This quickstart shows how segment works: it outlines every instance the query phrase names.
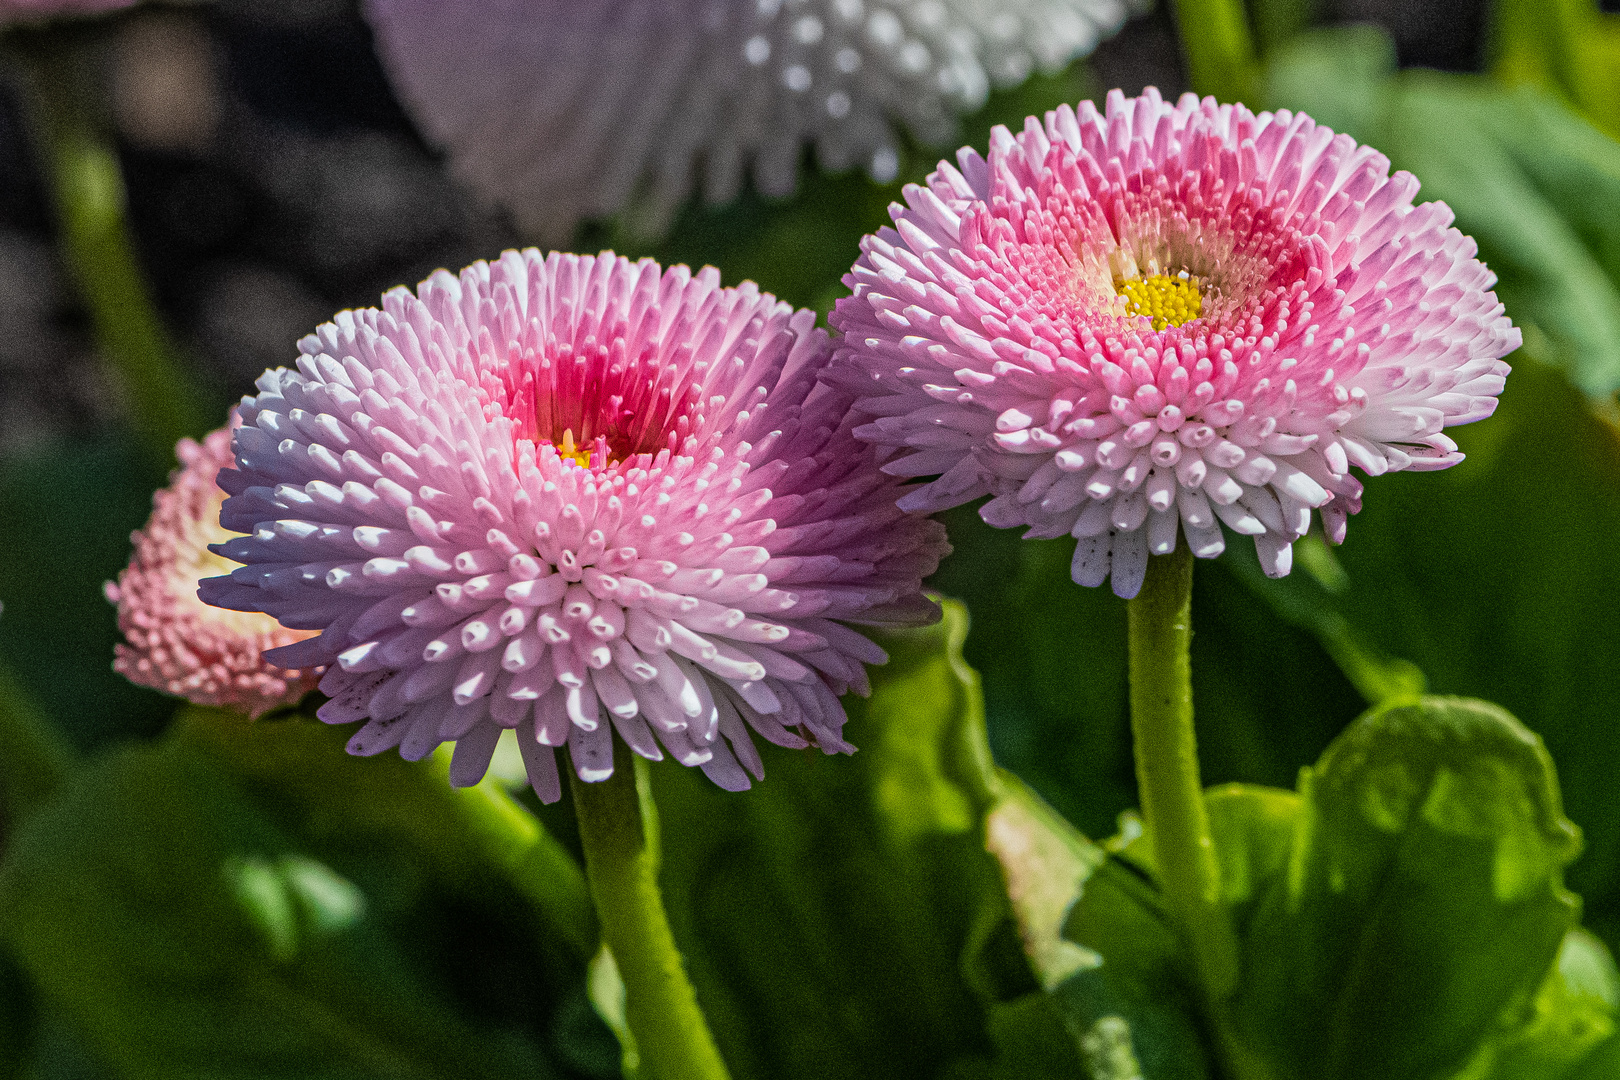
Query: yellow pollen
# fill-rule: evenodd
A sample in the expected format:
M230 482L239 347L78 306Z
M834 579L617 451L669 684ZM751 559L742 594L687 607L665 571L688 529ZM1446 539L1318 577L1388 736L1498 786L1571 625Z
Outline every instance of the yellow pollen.
M571 429L565 429L562 441L556 448L559 455L563 460L586 468L590 467L592 452L590 447L576 447Z
M1144 278L1132 278L1116 283L1117 292L1125 298L1127 312L1132 315L1150 317L1153 329L1162 330L1169 326L1179 326L1200 316L1202 299L1197 283L1186 272L1174 276L1157 274Z

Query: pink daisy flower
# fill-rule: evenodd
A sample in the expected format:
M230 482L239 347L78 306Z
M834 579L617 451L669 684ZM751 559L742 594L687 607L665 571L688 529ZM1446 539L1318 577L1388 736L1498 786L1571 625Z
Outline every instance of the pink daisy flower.
M868 689L863 664L884 662L884 653L848 625L917 624L938 617L919 585L947 549L940 525L895 507L903 488L876 469L875 451L853 437L848 394L817 383L833 347L814 319L748 284L722 289L717 271L527 250L386 294L382 310L345 311L299 343L298 370L269 370L243 404L222 524L249 533L216 549L246 566L202 585L207 602L274 615L286 625L323 629L321 636L271 654L287 666L329 665L319 717L334 724L368 720L348 744L351 753L371 755L394 747L411 760L455 740L452 781L466 786L483 776L502 728L515 728L535 791L548 802L561 793L553 749L563 747L583 780L611 775L613 731L638 754L700 766L719 785L738 791L763 772L750 730L779 745L847 753L839 694Z
M131 536L135 551L131 565L105 587L106 598L117 605L119 626L128 643L115 646L114 669L132 681L201 704L239 709L254 717L279 706L294 704L315 686L319 673L274 667L262 658L263 651L289 645L311 636L308 630L285 629L272 618L258 613L225 611L204 604L196 597L199 579L232 570L234 565L210 552L209 546L233 537L217 523L225 494L215 483L220 469L233 464L230 428L220 428L199 443L185 438L176 447L182 466L153 498L154 510L145 527Z
M1252 538L1266 574L1282 576L1316 509L1330 541L1343 542L1347 515L1359 511L1363 485L1351 474L1446 468L1463 458L1443 429L1491 415L1520 336L1491 290L1495 280L1442 202L1412 205L1419 183L1377 152L1289 111L1259 114L1187 95L1172 107L1151 88L1134 100L1112 91L1103 116L1088 101L1029 119L1020 135L993 129L988 160L965 148L891 209L896 227L867 237L831 321L844 335L836 375L873 419L855 433L890 450L884 470L899 477L936 477L900 501L906 510L933 511L991 494L980 514L996 527L1027 526L1032 537L1075 536L1072 578L1131 598L1140 588L1149 554L1172 552L1181 533L1197 557L1213 558L1225 547L1221 525Z

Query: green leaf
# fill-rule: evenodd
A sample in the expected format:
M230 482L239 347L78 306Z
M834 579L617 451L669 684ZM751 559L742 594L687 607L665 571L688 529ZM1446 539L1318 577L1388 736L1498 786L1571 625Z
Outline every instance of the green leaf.
M959 656L967 623L960 605L949 604L941 627L880 637L892 659L874 674L872 697L850 700L849 736L861 749L850 759L810 752L766 754L766 780L744 796L725 796L689 770L659 764L651 770L662 826L665 900L695 984L734 1077L797 1077L1127 1077L1108 1062L1137 1061L1149 1078L1202 1076L1202 1047L1180 999L1160 1000L1161 992L1179 992L1169 935L1150 887L1079 834L989 759L976 676Z
M583 998L584 957L573 938L594 937L563 902L567 876L548 902L524 877L538 865L559 871L532 822L493 838L501 793L488 786L454 793L428 765L348 759L341 748L345 733L296 717L254 725L228 714L194 709L156 745L118 751L79 773L19 830L0 873L0 933L43 992L68 1010L115 1066L131 1078L456 1077L471 1075L564 1076L549 1026L575 992Z
M1538 738L1497 707L1462 699L1427 698L1371 710L1332 745L1316 767L1303 771L1286 868L1278 858L1290 802L1279 795L1262 807L1252 793L1227 795L1251 807L1221 815L1260 852L1246 880L1270 879L1247 919L1237 893L1245 966L1242 987L1230 1007L1234 1028L1246 1045L1274 1063L1279 1077L1374 1080L1441 1076L1459 1067L1510 1018L1524 1015L1578 916L1579 901L1562 887L1562 870L1580 849L1579 832L1563 816L1551 761Z
M1546 358L1555 359L1586 394L1608 403L1620 385L1620 146L1554 98L1530 89L1506 90L1484 78L1417 71L1394 74L1392 46L1375 30L1359 28L1304 35L1278 54L1269 69L1268 104L1298 109L1387 153L1396 167L1412 171L1423 184L1421 198L1444 200L1456 214L1458 227L1478 240L1481 255L1500 279L1497 291L1516 322L1547 338Z
M733 1076L739 1078L934 1076L958 1058L990 1056L982 1007L961 971L964 949L987 904L997 916L1006 909L995 863L985 853L978 819L993 798L981 748L971 744L980 704L971 677L937 631L884 638L893 658L875 681L870 702L852 701L848 737L862 748L853 758L827 757L813 751L768 753L765 780L744 796L722 793L696 771L662 763L650 770L661 822L665 900L696 988ZM1025 969L1025 989L1036 989Z
M1565 936L1554 965L1517 1026L1490 1039L1473 1062L1458 1075L1457 1080L1558 1080L1575 1075L1620 1075L1612 1066L1603 1072L1603 1047L1615 1039L1617 1010L1620 1006L1620 973L1603 943L1578 927Z
M143 463L134 448L115 437L89 442L59 443L4 463L0 476L0 596L6 607L0 618L0 661L6 662L22 688L68 740L83 750L113 737L155 733L174 711L175 701L130 683L111 669L114 642L118 640L115 608L105 600L101 587L129 564L129 533L143 524L151 509L151 493L163 479Z
M1602 11L1597 0L1500 0L1496 7L1494 74L1507 83L1527 83L1558 92L1582 109L1593 122L1614 136L1620 136L1620 16Z

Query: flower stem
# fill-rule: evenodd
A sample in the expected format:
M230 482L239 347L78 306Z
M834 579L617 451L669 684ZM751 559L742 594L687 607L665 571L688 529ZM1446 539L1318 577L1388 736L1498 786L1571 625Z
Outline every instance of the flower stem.
M218 422L210 422L197 390L180 364L155 310L134 252L126 218L126 193L120 163L103 116L95 74L95 27L15 28L7 37L8 52L19 61L36 148L57 216L59 240L88 307L100 351L117 372L130 404L132 424L148 458L165 471L173 466L174 444L183 436L199 436Z
M1255 105L1259 79L1259 65L1242 0L1175 0L1181 43L1191 85L1200 94L1213 96L1223 102L1243 101Z
M726 1080L729 1075L699 1007L665 913L657 881L659 859L656 810L649 794L645 764L614 739L614 771L607 780L588 784L569 771L591 893L598 912L603 940L614 958L625 988L625 1017L639 1052L643 1080Z
M1193 718L1190 669L1192 554L1183 542L1172 554L1150 558L1143 589L1128 604L1131 717L1141 807L1168 911L1192 951L1200 979L1211 1002L1220 1002L1235 989L1239 969L1236 937L1221 904L1220 871L1200 782Z

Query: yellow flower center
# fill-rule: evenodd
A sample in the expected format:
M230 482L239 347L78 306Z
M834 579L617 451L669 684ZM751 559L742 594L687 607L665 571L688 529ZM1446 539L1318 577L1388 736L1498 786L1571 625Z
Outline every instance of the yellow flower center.
M570 462L578 466L586 468L590 467L593 450L591 446L578 447L575 443L571 428L565 430L560 444L555 444L555 448L560 458L566 462Z
M1150 317L1153 329L1162 330L1169 326L1179 326L1200 316L1202 299L1196 280L1184 271L1174 276L1162 274L1132 278L1116 283L1116 291L1125 298L1127 314Z

